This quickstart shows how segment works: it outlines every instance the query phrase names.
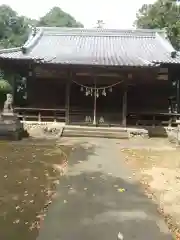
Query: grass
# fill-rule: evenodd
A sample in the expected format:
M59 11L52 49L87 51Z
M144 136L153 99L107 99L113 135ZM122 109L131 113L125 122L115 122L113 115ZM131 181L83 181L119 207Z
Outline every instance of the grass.
M51 142L27 142L16 143L0 142L0 239L9 240L13 239L14 240L35 240L38 234L38 230L40 222L43 218L45 209L51 201L56 188L56 184L60 176L59 169L55 167L63 164L70 152L70 148L61 146L58 146Z

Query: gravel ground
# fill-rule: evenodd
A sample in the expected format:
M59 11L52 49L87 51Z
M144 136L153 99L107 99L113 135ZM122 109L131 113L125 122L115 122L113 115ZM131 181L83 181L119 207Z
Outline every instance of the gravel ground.
M121 150L124 154L126 159L126 163L132 168L135 176L141 181L148 196L158 203L159 209L164 215L171 231L175 233L175 239L180 239L180 174L180 149L169 143L164 139L142 139L136 140L121 144Z

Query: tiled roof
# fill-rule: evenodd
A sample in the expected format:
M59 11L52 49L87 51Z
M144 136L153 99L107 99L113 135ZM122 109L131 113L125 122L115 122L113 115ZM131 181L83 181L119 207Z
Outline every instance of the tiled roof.
M119 30L97 29L82 29L45 27L47 28L38 28L35 36L31 36L23 47L15 51L11 49L5 52L1 49L0 54L0 58L23 59L40 59L45 62L65 64L76 64L95 65L118 66L145 66L152 65L155 63L180 63L180 57L172 58L170 52L175 51L172 46L166 38L164 31L152 30Z

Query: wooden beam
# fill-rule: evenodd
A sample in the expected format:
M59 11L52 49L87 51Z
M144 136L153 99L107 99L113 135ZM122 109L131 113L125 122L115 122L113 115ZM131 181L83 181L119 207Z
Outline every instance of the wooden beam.
M117 78L121 77L121 75L116 73L111 73L105 72L107 73L98 73L94 76L105 77L113 77ZM80 72L76 73L76 76L92 76L92 73L90 72ZM123 75L122 76L123 78Z
M72 75L73 74L69 73L68 78L66 85L66 96L65 107L66 111L65 114L65 121L67 125L70 123L70 91L72 80Z

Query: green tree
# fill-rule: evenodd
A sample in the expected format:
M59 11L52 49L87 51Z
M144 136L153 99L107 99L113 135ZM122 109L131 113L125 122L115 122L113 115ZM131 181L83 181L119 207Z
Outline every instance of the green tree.
M28 34L28 24L26 20L25 22L25 17L21 16L18 16L18 14L8 6L6 5L1 5L0 8L0 46L7 48L9 47L13 47L20 46L24 43L27 38Z
M18 47L23 45L27 39L30 31L29 26L45 26L56 27L54 26L61 27L83 27L83 25L75 20L72 16L67 13L63 12L60 8L56 7L55 7L43 17L38 21L33 19L30 19L24 16L19 16L13 9L6 5L0 5L0 48L3 48Z
M59 27L83 27L83 25L75 20L76 19L69 14L65 12L58 7L55 7L51 9L46 15L42 17L38 23L38 26L42 26Z
M8 81L4 80L5 79L0 79L0 114L3 108L4 104L4 103L6 99L6 94L8 93L12 93L12 88Z
M136 17L135 26L139 28L154 29L166 29L167 34L171 42L176 49L180 49L180 7L175 0L158 0L153 4L144 4L139 10Z

